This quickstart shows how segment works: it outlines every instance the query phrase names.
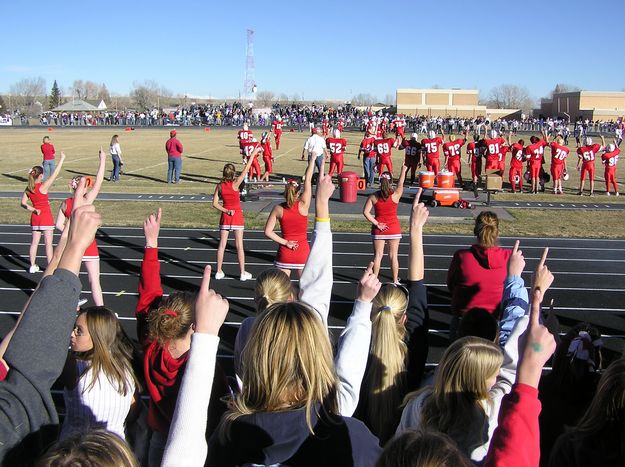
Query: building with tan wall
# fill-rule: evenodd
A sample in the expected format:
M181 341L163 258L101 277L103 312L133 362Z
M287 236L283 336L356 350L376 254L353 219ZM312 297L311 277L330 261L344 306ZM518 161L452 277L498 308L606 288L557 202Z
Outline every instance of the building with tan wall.
M482 116L493 120L501 118L519 118L521 114L520 109L491 109L479 104L479 91L467 89L397 89L396 94L397 113L408 115L423 115L433 117L448 117L471 118Z
M555 93L552 99L545 99L541 100L541 107L539 111L544 117L569 117L572 122L579 118L588 119L592 121L605 121L616 120L620 117L625 116L625 92L574 91L576 92Z

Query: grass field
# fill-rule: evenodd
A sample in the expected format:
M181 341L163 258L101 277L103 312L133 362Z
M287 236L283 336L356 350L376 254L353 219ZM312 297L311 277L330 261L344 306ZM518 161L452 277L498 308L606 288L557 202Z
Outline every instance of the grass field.
M120 135L125 174L119 183L104 183L103 192L187 194L213 194L225 163L234 162L242 167L236 136L238 128L212 129L208 132L198 128L177 128L178 136L185 148L181 184L171 185L166 184L167 160L164 148L170 128L140 129L128 132L121 128L60 128L48 133L46 128L33 127L29 128L0 128L0 191L21 191L25 188L28 169L42 161L39 146L44 136L50 136L57 152L64 151L67 156L62 172L51 191L64 191L68 180L75 175L95 174L97 167L97 152L101 145L107 152L111 136L116 132ZM625 222L618 222L619 214L606 212L536 211L529 212L513 210L514 221L507 221L509 234L570 236L625 237ZM286 130L283 135L280 151L274 151L274 170L276 178L303 174L306 164L299 159L308 133L290 132ZM168 225L184 227L216 225L217 213L210 209L208 203L186 204L183 210L175 203L167 203ZM107 202L106 225L136 225L152 207L143 203ZM549 194L535 195L501 193L496 196L497 200L566 201L577 201L577 172L571 170L572 177L565 185L565 195L556 197ZM345 169L362 173L362 167L356 157L362 133L348 131L343 135L348 141ZM14 200L2 200L0 204L0 223L28 223L27 212L13 209ZM608 198L604 195L603 170L598 162L596 173L596 200L625 203L625 196ZM445 224L431 227L432 232L470 233L470 226ZM246 215L250 227L259 228L264 222L264 216ZM397 177L404 152L395 149L393 159L396 163L394 171ZM625 170L621 164L616 175L620 186L625 182ZM575 149L570 145L569 167L573 168L576 161ZM353 222L345 222L344 229L367 227ZM471 171L463 160L463 173L468 177ZM554 213L559 218L556 226L553 221ZM107 177L112 166L110 161L107 166ZM260 130L254 129L255 135L260 137Z

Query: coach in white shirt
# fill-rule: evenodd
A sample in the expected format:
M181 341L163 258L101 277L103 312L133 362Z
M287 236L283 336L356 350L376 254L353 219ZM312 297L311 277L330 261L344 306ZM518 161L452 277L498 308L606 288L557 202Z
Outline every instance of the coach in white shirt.
M321 129L313 128L311 136L306 141L304 145L301 158L303 159L307 151L309 162L312 157L316 158L315 166L320 173L320 168L324 158L329 159L329 154L326 145L325 139L319 135Z

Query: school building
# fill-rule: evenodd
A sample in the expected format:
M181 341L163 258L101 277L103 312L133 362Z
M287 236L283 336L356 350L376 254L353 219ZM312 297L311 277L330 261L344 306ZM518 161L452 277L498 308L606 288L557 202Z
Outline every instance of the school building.
M491 120L503 118L521 118L521 109L491 109L479 104L479 91L468 89L397 89L396 94L397 114L416 115L432 117L453 117L464 118L485 117Z
M575 121L579 118L586 119L593 121L615 121L619 118L625 116L625 92L578 91L573 92L555 93L552 99L545 99L541 100L540 109L534 110L534 115L538 113L545 117L568 117L571 121Z

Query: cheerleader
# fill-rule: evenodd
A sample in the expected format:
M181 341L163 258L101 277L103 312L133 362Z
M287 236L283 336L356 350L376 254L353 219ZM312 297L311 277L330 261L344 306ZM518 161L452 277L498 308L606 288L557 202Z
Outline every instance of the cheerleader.
M401 227L397 215L397 207L403 193L404 181L408 169L404 164L396 189L392 191L392 176L389 172L385 172L380 175L381 189L368 197L363 210L364 217L372 224L371 234L373 239L374 253L374 274L378 275L386 244L388 241L393 283L399 283L399 269L398 252L401 235ZM375 215L370 214L373 208Z
M224 166L222 180L216 187L213 202L213 207L222 213L220 221L220 239L217 254L217 270L215 274L215 279L219 280L224 278L225 275L222 270L223 259L230 231L233 231L235 236L235 244L241 273L240 280L245 281L251 279L252 275L245 271L245 256L243 244L244 218L240 203L240 193L239 188L247 175L258 153L261 149L259 145L249 156L246 164L242 172L235 178L236 170L234 164L229 163Z
M284 193L285 201L273 208L267 220L264 233L270 239L279 244L277 255L274 265L289 276L292 269L296 269L300 278L308 257L310 249L307 237L308 215L312 194L312 177L315 165L315 159L310 158L304 178L304 187L303 192L299 194L299 184L294 180L289 180L286 185ZM282 236L278 235L274 230L277 220L280 224Z
M51 261L53 253L53 240L54 220L52 216L48 195L48 191L58 176L66 156L61 152L59 163L46 181L43 181L43 168L40 166L35 166L30 170L28 178L28 186L24 192L21 201L21 206L32 213L31 217L32 239L29 251L29 257L30 263L29 272L34 273L39 272L40 268L36 263L36 259L38 247L43 231L45 245L46 255L48 263ZM29 200L32 205L28 205Z
M85 251L83 258L83 262L87 270L91 291L92 298L96 306L104 306L103 295L100 280L100 268L99 253L95 239ZM99 166L95 182L91 190L84 195L87 204L93 204L100 190L104 177L106 158L106 153L100 148L99 155ZM56 224L56 228L62 232L64 230L66 222L70 217L72 212L74 201L74 196L69 196L61 205L57 217ZM78 176L71 179L69 183L70 190L73 194L77 187L81 177Z
M261 139L262 155L265 166L265 172L259 180L269 182L270 175L273 171L273 161L274 159L271 146L270 137L268 132L263 132Z

